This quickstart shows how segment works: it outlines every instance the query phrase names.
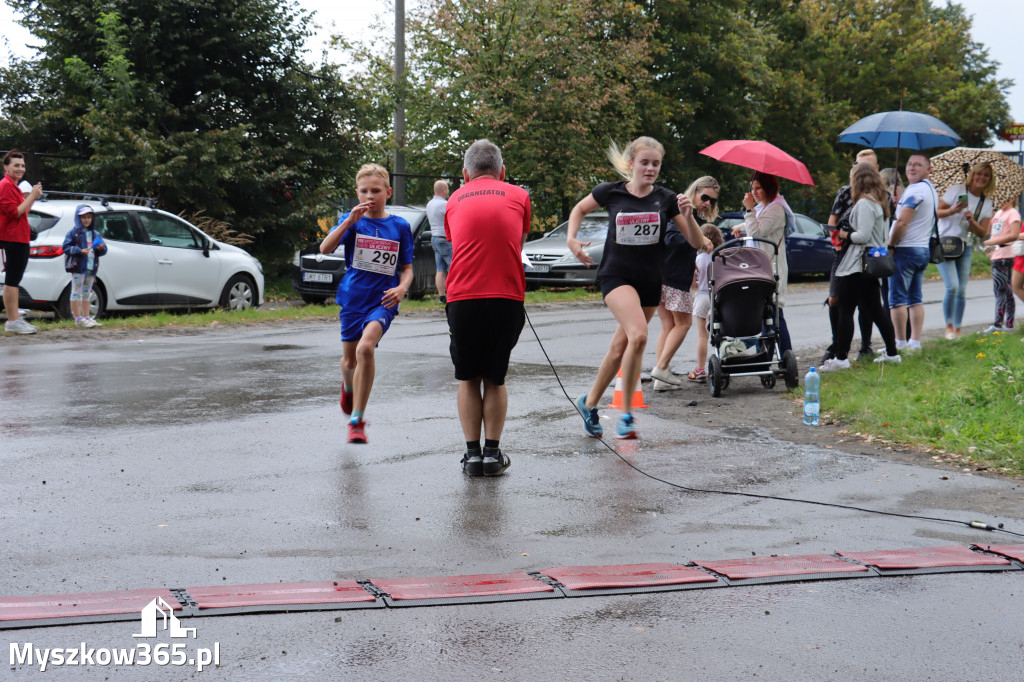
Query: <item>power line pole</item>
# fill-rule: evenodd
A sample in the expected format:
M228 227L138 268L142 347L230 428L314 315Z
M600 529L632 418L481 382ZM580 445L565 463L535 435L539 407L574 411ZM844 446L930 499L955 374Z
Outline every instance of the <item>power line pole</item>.
M395 204L406 204L405 187L406 160L404 149L406 142L404 99L405 63L405 31L404 10L405 0L395 0L395 87L396 95L394 117L394 138L395 142L394 161L394 185L393 200Z

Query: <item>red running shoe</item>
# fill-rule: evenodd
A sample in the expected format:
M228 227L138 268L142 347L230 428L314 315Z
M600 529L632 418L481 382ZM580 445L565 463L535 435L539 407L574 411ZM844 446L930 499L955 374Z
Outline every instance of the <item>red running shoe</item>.
M354 424L350 422L348 424L348 443L360 443L364 444L368 442L365 432L366 421L360 420Z
M344 390L346 389L343 381L341 385L340 402L341 409L345 415L351 415L353 404L353 392Z

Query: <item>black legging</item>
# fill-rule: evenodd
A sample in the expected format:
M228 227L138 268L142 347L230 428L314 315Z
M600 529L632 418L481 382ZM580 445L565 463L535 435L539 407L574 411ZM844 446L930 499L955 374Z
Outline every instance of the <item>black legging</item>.
M880 283L877 278L869 277L861 273L836 278L837 311L836 357L843 360L847 359L854 334L854 312L858 308L870 318L878 329L885 344L887 355L896 355L895 335L890 316L883 311L880 289Z

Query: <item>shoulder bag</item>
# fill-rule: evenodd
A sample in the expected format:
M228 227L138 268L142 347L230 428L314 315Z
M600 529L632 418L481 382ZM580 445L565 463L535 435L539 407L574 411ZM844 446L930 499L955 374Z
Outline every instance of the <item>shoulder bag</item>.
M960 257L964 252L966 244L964 239L957 237L941 237L940 241L943 253L944 259L955 259ZM981 196L974 212L974 220L977 221L986 199L984 196Z
M887 278L897 273L893 256L885 246L878 246L864 249L862 255L863 271L866 276L874 278Z

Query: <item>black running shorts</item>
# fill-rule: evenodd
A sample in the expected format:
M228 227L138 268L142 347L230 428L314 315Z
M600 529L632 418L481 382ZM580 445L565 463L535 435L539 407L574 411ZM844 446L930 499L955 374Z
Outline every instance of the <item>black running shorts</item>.
M29 251L29 243L0 241L0 247L4 252L5 274L5 285L15 287L19 286L28 263Z
M525 322L525 310L523 302L504 298L488 298L447 302L446 311L450 336L450 353L455 369L455 378L463 382L481 377L498 386L504 384L511 352L517 343Z
M615 277L601 277L599 282L602 293L602 297L605 297L615 289L621 286L631 286L638 294L642 307L657 307L661 301L662 291L661 282L642 282L630 281L623 278Z

